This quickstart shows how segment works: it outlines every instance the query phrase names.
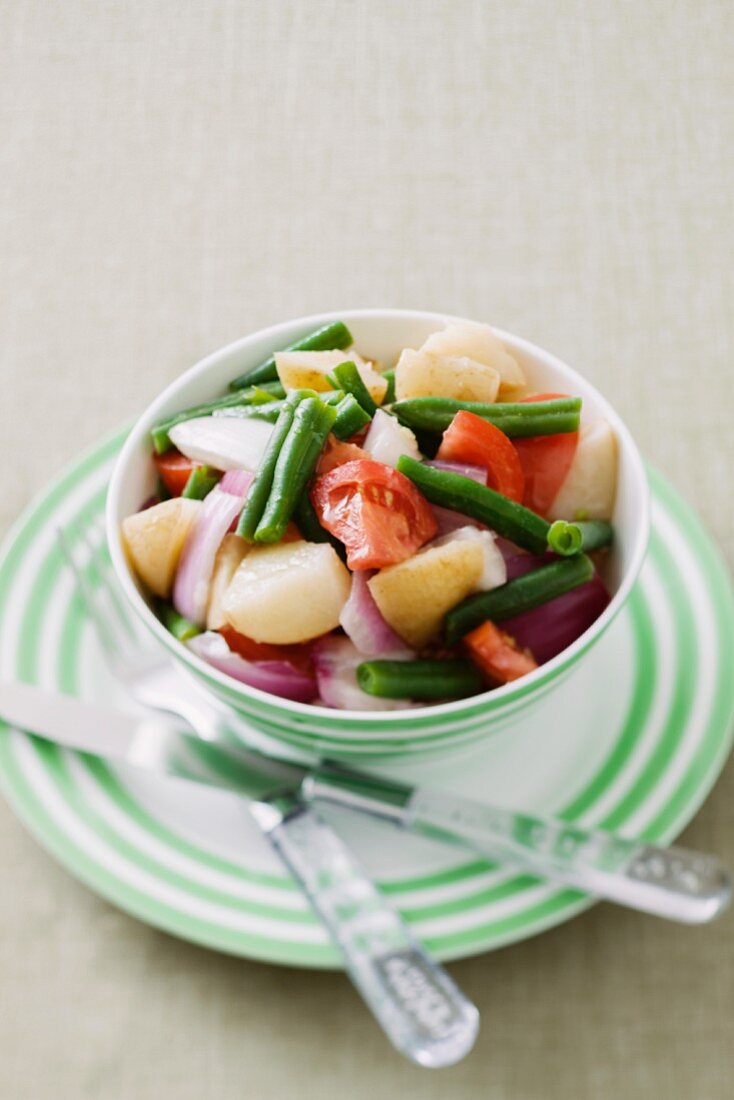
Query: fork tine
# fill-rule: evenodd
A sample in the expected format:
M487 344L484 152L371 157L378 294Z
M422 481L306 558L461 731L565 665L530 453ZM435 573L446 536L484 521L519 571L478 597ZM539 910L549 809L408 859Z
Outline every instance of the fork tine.
M121 602L112 579L110 566L106 550L106 544L104 540L104 528L94 522L89 528L96 534L102 534L102 540L99 546L95 547L92 541L90 531L81 529L78 535L88 550L90 572L103 594L111 606L110 610L131 641L137 644L137 638L129 617Z
M105 612L100 596L109 589L109 585L102 579L100 592L96 592L66 531L57 529L57 539L63 555L76 580L78 590L88 615L92 621L103 650L111 665L121 671L121 665L140 661L141 654L133 651L133 634L128 620L119 616L117 605L111 614ZM83 545L88 546L88 541L78 529L72 528L73 533ZM116 631L115 626L118 621L121 630Z

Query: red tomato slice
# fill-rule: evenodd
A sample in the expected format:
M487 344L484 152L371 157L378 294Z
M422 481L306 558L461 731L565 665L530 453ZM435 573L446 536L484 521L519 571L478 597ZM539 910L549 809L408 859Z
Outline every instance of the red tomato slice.
M530 654L519 649L511 636L501 631L491 621L487 621L464 637L464 643L474 663L492 680L500 684L508 683L525 675L539 666Z
M522 503L540 515L546 516L568 473L574 458L578 441L578 431L517 439L514 443L521 463L525 478L525 492ZM527 402L551 399L567 395L555 393L545 393L523 398Z
M385 464L368 459L351 461L318 478L311 493L311 498L322 526L343 542L347 550L347 563L351 569L378 569L407 559L437 533L437 523L429 505L408 478Z
M288 661L296 667L311 671L311 659L309 646L305 644L281 645L276 645L265 643L259 643L228 626L223 626L219 631L232 651L249 661Z
M518 455L510 439L496 427L472 412L462 410L457 413L444 433L437 455L438 460L458 462L483 467L487 470L487 485L513 501L522 502L524 490L524 474Z
M173 448L161 455L154 454L153 459L162 481L172 496L180 496L195 465L192 461Z
M369 454L356 444L337 440L333 435L329 435L324 448L317 464L317 475L323 475L341 465L351 461L370 458Z

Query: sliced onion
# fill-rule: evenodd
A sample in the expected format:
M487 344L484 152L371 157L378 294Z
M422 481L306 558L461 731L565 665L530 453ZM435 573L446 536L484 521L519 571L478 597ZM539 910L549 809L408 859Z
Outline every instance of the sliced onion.
M390 652L405 651L407 655L411 654L400 637L395 633L382 616L366 582L375 574L375 570L358 570L353 573L350 594L340 614L340 624L356 648L361 654L373 656Z
M218 484L218 488L222 491L238 497L243 500L255 475L247 470L233 470L225 473Z
M206 632L189 640L186 644L196 655L221 672L251 687L259 689L280 697L301 702L311 702L317 695L316 679L301 668L288 661L275 660L267 661L247 661L238 654L231 651L222 635L216 632Z
M590 627L610 602L610 597L600 577L596 573L590 581L538 607L497 624L515 639L520 647L529 649L539 664L545 663L568 647ZM512 579L555 560L549 555L520 554L507 561L508 579Z
M240 471L231 478L229 490L222 486L229 473L204 499L194 525L187 537L177 569L173 591L173 604L178 612L197 626L203 626L205 622L211 580L216 554L223 539L241 511L247 486L240 493L234 494L233 487L242 487L245 478L252 480L250 473Z
M397 419L379 408L375 414L362 446L373 459L396 469L400 456L405 455L418 461L422 458L415 435L410 429L400 425Z
M320 699L326 706L339 709L349 709L367 711L384 711L398 709L408 709L416 705L409 702L375 697L362 691L356 680L356 667L365 660L365 655L359 652L350 639L332 634L319 639L313 646L313 658ZM400 652L381 655L392 659L403 659L409 656L403 647Z
M224 471L244 469L252 471L256 470L273 431L273 425L253 417L243 419L207 416L190 419L174 426L170 431L170 439L180 452L192 460Z

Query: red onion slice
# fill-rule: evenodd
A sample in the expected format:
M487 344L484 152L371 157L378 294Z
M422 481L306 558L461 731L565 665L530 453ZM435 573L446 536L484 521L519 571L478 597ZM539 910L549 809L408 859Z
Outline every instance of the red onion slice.
M303 669L292 664L288 661L248 661L230 650L224 638L218 632L206 632L191 639L186 643L189 649L214 668L242 683L283 698L301 702L311 702L317 695L316 679Z
M186 540L178 566L173 589L173 604L177 611L196 625L203 626L205 622L211 578L217 551L225 535L241 510L246 491L252 479L252 475L245 471L233 471L232 475L226 474L222 481L205 497L196 521Z
M353 573L350 594L342 610L340 617L340 624L356 648L361 654L373 656L402 650L410 654L401 638L395 633L382 616L366 582L375 575L375 570L358 570Z
M238 497L244 500L254 476L250 471L244 470L233 470L225 473L218 484L218 488L222 491Z
M610 597L600 577L596 573L590 581L536 608L499 623L499 627L513 637L521 648L529 649L539 664L547 662L565 649L584 633L603 612L610 601ZM555 559L549 555L520 554L507 561L508 581L547 564Z

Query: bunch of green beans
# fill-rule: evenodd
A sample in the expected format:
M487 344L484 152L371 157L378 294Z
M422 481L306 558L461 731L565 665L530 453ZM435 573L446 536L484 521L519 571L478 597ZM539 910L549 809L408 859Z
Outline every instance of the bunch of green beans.
M327 404L311 391L293 391L285 401L249 491L237 527L237 533L250 542L275 543L281 539L299 501L303 495L327 436L334 425L337 415L337 408Z
M354 341L348 328L340 321L328 324L288 346L284 351L322 351L343 349L349 347ZM230 383L230 390L235 391L252 385L272 382L277 379L277 371L274 356L271 355L259 365L243 373Z

